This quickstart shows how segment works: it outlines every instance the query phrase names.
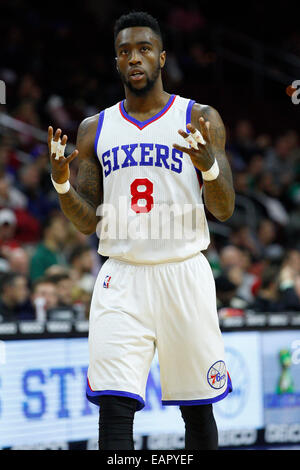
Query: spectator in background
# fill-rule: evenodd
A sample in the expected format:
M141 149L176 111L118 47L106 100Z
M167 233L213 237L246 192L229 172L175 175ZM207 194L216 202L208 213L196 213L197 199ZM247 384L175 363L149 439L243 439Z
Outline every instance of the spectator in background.
M278 253L279 256L283 251L283 249L281 237L282 236L281 227L277 225L274 221L267 219L261 219L258 226L257 235L257 244L259 248L260 252L260 258L262 259L270 257L274 253Z
M65 271L67 272L50 275L47 279L55 285L55 289L57 294L57 304L56 308L48 311L48 318L52 320L71 320L80 319L84 318L84 312L80 305L74 305L74 282L71 277L69 272Z
M27 200L25 195L18 189L13 186L10 180L7 176L2 175L0 178L0 207L5 208L10 208L11 210L20 209L26 209L27 204Z
M282 305L280 301L279 284L279 267L270 265L266 267L262 273L260 286L253 302L249 307L249 309L258 312L278 312L282 310Z
M71 269L71 273L72 277L77 284L83 279L89 280L94 283L95 279L93 274L92 274L94 266L94 256L93 251L91 247L87 245L78 245L73 248L73 250L70 255L69 260L70 265Z
M252 155L258 151L259 149L255 141L254 134L254 129L252 124L250 120L246 119L240 119L236 124L234 131L233 140L229 148L229 149L233 154L235 158L243 164L242 166L245 168L247 163L250 159Z
M252 190L247 192L245 195L249 197L254 204L256 205L261 216L269 218L279 225L285 227L289 221L289 215L283 203L280 199L280 187L275 183L273 173L264 171L257 179L256 185Z
M0 137L0 175L6 175L10 181L15 178L16 172L20 165L15 148L14 148L17 142L17 136L12 136L9 132L5 135Z
M288 287L281 292L280 303L281 301L281 311L290 311L299 312L300 310L300 273L298 273L294 275L293 284Z
M2 255L6 256L7 251L10 249L16 248L20 246L18 240L16 239L17 219L13 210L3 208L5 209L0 210L0 248Z
M58 298L55 283L46 277L42 277L35 281L32 288L31 299L35 312L35 319L44 321L47 317L47 312L52 309L56 308L58 304Z
M0 254L5 257L9 255L9 251L12 249L20 248L24 245L30 244L36 242L39 234L39 223L25 212L21 211L14 211L5 208L0 210Z
M247 250L243 250L233 245L228 245L221 249L220 254L220 262L222 270L222 274L231 282L237 286L236 295L247 303L249 304L253 302L253 293L252 289L256 282L257 278L255 275L249 272L250 264L251 259Z
M43 191L40 185L41 183L41 172L38 164L34 162L26 165L22 167L18 174L20 183L19 187L22 192L26 197L27 201L27 209L30 214L34 217L40 221L44 221L48 216L51 210L56 208L57 204L52 202L49 198L46 192Z
M2 275L0 281L0 321L8 321L29 320L35 318L34 311L30 301L29 294L28 282L25 276L14 272L8 272L3 274Z
M223 309L235 309L242 310L246 309L248 304L245 300L241 298L237 295L237 291L240 284L234 282L234 279L230 280L225 274L221 274L216 280L217 307L221 312L222 317L225 313Z
M293 141L287 135L282 135L276 139L274 148L269 149L266 155L265 169L273 175L275 185L281 189L279 190L285 189L291 182L293 178L294 154L293 155L294 145Z
M22 247L18 247L18 248L8 250L7 253L7 259L9 263L9 270L15 272L22 274L28 278L29 276L29 255L27 251L23 248Z
M45 277L49 278L54 275L55 276L59 274L65 274L69 272L69 268L64 265L53 264L48 268L46 269L44 274L45 276Z
M254 260L259 256L259 251L257 246L256 239L249 225L243 224L238 225L240 226L234 227L229 237L229 244L233 245L242 250L246 250Z
M43 233L41 242L38 245L31 259L30 266L30 279L33 281L44 275L46 269L52 265L59 264L67 264L63 252L67 236L67 229L65 219L59 214L55 214L47 219L43 227Z
M60 307L72 307L73 303L73 299L72 292L74 284L69 272L66 272L58 274L54 274L50 276L48 276L48 280L52 282L55 286L58 300L57 305Z
M300 265L300 251L296 249L292 249L288 251L288 252L282 263L280 270L279 277L280 300L283 309L287 311L299 311L300 309Z
M283 259L280 271L280 289L283 290L286 288L293 286L296 277L300 272L300 250L292 248L287 253L284 259Z

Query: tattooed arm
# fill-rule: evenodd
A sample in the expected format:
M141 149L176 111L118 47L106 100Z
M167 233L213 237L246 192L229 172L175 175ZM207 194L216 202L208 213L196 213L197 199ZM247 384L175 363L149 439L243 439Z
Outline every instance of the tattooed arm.
M51 155L51 168L53 180L58 183L64 183L69 177L69 164L78 154L79 164L77 178L76 190L71 186L69 191L64 194L58 194L61 208L65 215L74 225L78 230L84 234L89 235L95 232L99 218L96 214L96 209L102 202L103 193L102 186L102 172L100 164L95 154L94 147L94 143L98 119L98 115L85 119L79 126L76 145L76 150L68 157L62 157L58 160L55 160L55 154ZM49 126L48 135L49 150L53 131ZM59 128L55 134L54 141L59 139L61 132ZM64 135L60 143L63 144L68 140Z
M219 175L215 180L209 181L203 180L204 184L204 201L207 208L218 220L223 221L227 220L233 214L235 201L235 195L233 185L232 174L225 150L226 134L223 122L217 111L213 107L196 104L193 107L191 117L191 124L186 125L191 132L199 129L207 145L198 144L198 149L187 148L175 145L175 147L189 154L195 167L201 171L205 171L209 170L216 159L219 167ZM188 135L185 131L179 130L180 135L184 137Z
M204 200L207 208L218 220L223 221L227 220L233 214L235 199L231 169L225 152L226 134L225 128L219 113L213 108L209 106L205 106L195 105L192 111L191 122L196 128L195 124L205 137L204 125L200 123L199 128L199 118L203 117L205 121L209 121L209 131L210 149L211 153L218 163L220 172L218 178L212 181L204 181Z

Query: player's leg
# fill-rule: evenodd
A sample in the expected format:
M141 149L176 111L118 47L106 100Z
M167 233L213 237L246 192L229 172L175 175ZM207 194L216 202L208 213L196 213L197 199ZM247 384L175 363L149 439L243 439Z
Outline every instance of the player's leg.
M118 396L104 395L99 398L100 411L99 416L99 450L134 450L133 433L133 426L134 416L137 406L137 400L128 397Z
M181 415L185 423L185 450L218 450L218 432L213 413L212 404L203 404L205 405L185 406L180 406Z
M204 255L200 254L188 260L162 268L156 272L156 283L161 286L160 292L161 296L160 309L159 313L156 317L157 329L157 343L162 391L162 401L164 405L180 405L187 432L187 446L199 448L216 448L217 436L215 421L212 412L211 404L225 398L231 390L231 381L226 369L224 346L218 320L215 286L211 269Z
M146 292L148 283L142 272L137 273L135 266L109 259L102 267L96 281L91 304L89 332L89 362L87 386L87 398L92 402L100 406L99 429L99 439L100 449L131 449L133 445L132 429L133 425L134 413L144 407L146 384L149 371L155 351L155 333L148 310L149 299ZM146 287L141 290L140 285Z

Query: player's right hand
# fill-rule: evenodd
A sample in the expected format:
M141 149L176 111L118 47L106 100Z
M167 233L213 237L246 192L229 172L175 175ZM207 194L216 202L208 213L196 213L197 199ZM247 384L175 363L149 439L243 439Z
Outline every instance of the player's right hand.
M57 129L53 138L53 129L50 125L48 128L48 146L50 158L51 170L52 177L55 182L59 184L63 184L69 179L70 175L69 165L71 162L79 153L76 148L68 157L62 156L56 159L56 153L51 153L51 144L52 138L56 142L58 142L62 133L61 129ZM68 138L65 134L61 139L61 145L66 145Z

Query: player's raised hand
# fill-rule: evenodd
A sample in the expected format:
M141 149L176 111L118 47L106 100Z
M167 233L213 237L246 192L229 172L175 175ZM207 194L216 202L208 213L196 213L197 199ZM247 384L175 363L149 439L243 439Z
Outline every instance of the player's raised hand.
M64 156L64 151L68 138L65 134L61 139L62 129L57 129L53 138L53 129L50 125L48 128L48 145L50 158L51 168L51 172L53 180L57 183L61 184L66 182L69 178L70 174L69 165L74 158L79 154L78 150L76 149L67 157Z
M190 144L189 148L181 146L177 144L173 144L173 147L189 155L195 167L201 171L206 171L210 169L213 164L215 159L211 147L211 142L209 129L210 129L210 121L205 121L203 117L199 117L199 123L200 131L190 124L190 123L186 125L190 133L188 133L181 129L177 132Z

